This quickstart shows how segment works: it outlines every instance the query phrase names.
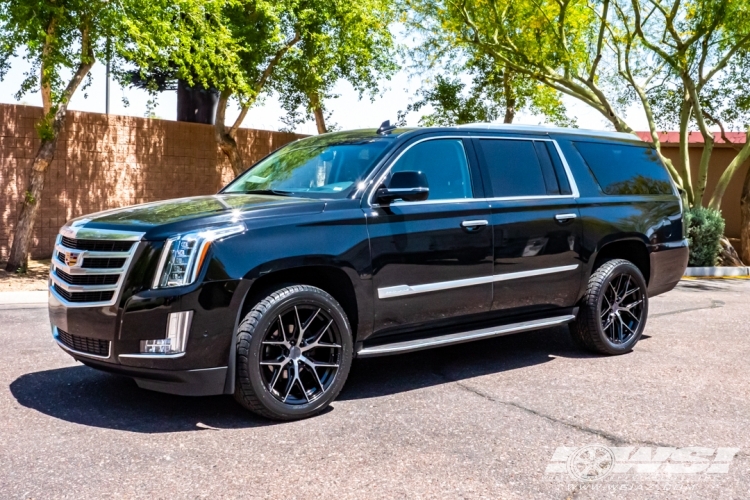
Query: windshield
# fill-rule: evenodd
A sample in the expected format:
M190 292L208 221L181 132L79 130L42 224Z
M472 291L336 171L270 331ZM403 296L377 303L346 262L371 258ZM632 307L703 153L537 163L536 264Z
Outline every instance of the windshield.
M271 155L240 176L222 192L227 193L261 193L287 195L295 195L319 198L342 198L348 195L356 184L365 178L382 155L386 148L392 141L377 137L359 138L352 140L333 142L317 137L300 141L282 149Z

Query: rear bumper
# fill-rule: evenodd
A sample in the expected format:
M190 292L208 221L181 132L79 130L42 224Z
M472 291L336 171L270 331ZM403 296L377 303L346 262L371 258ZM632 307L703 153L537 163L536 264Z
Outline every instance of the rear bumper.
M674 288L683 276L688 263L689 252L687 239L680 240L682 241L665 243L651 246L650 251L650 275L648 288L649 296L655 296L669 291Z

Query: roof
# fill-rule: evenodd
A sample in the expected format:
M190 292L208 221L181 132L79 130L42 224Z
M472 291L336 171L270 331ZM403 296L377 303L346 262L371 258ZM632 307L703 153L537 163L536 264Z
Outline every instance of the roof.
M680 133L675 131L658 132L658 139L663 144L679 144L680 140ZM734 144L744 144L746 139L746 134L743 132L727 132L726 135L730 142ZM688 144L703 144L704 140L702 134L697 131L691 131L688 136ZM651 136L650 132L644 131L635 133L645 141L651 142ZM713 133L716 145L726 144L719 131Z
M638 137L636 137L632 134L619 132L600 130L594 130L574 128L551 127L547 126L509 124L498 124L474 123L472 124L458 125L457 128L514 132L536 133L559 134L564 134L607 138L632 141L638 141ZM638 135L643 141L643 136ZM648 140L650 143L650 136Z

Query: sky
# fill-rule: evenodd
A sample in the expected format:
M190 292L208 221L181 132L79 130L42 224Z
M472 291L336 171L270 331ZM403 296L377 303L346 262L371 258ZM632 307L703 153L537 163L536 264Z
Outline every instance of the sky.
M349 83L341 81L334 90L340 97L327 101L326 106L333 113L330 122L335 122L340 129L375 128L385 120L396 121L398 110L403 110L416 99L416 92L420 88L423 75L413 76L408 69L402 69L389 81L382 82L380 94L372 101L366 96L361 100ZM106 68L104 63L98 61L91 70L92 84L86 89L79 88L71 101L70 110L105 113ZM29 93L16 101L15 96L31 66L21 56L11 59L11 68L0 85L0 102L41 106L40 92ZM113 80L110 85L110 113L118 115L146 116L148 95L145 91L133 88L122 88ZM276 98L270 95L251 109L242 125L246 128L277 130L284 127L281 119L285 114ZM584 104L567 97L564 101L571 116L575 116L579 127L589 129L612 129L601 115ZM158 118L172 120L176 119L176 91L160 93L154 113ZM637 109L632 109L626 114L631 115L629 121L636 130L647 130L647 123ZM536 125L546 123L543 117L520 113L514 123ZM315 124L311 121L297 127L296 131L305 134L316 134ZM423 112L407 115L407 124L415 127ZM232 124L240 109L230 109L227 114L227 121ZM125 99L130 105L124 105Z

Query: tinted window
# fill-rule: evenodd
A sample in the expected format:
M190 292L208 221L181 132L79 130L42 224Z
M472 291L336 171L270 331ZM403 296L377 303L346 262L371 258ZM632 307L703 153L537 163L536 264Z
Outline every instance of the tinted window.
M552 194L558 194L559 190L554 179L554 172L547 156L546 163L550 170L545 177L545 173L537 155L535 143L529 140L492 140L479 140L480 150L489 171L491 185L494 197L534 196Z
M672 194L673 190L668 173L654 150L648 147L613 144L574 142L575 146L589 167L604 193L612 195L621 195L636 194L647 195Z
M427 141L417 144L406 151L392 168L391 172L406 171L421 171L426 175L429 187L429 199L447 199L472 198L471 179L462 140L458 139L438 139Z
M264 159L239 177L223 191L227 193L268 191L320 198L342 198L355 187L356 183L365 178L386 149L390 145L390 141L374 138L351 138L343 134L330 134L331 137L318 137L302 140L281 149Z

